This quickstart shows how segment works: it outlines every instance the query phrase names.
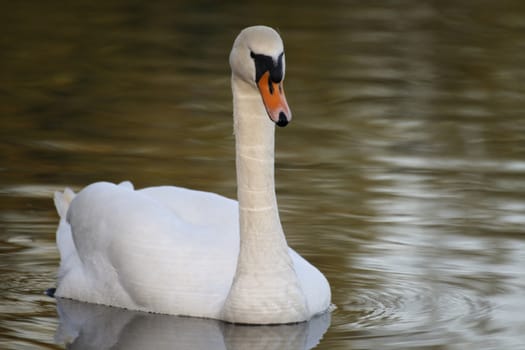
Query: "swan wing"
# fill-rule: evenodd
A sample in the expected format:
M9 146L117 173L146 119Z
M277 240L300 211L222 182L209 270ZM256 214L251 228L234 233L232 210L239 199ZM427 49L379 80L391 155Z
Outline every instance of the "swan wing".
M303 292L310 313L310 317L326 312L329 309L331 297L331 293L329 284L325 276L313 265L291 248L289 248L289 253L292 259L293 265Z
M61 219L57 237L62 260L60 269L57 296L132 309L163 313L216 318L229 291L235 271L239 246L236 202L214 194L174 187L155 187L136 191L130 186L99 182L87 187L74 197L67 211L67 217Z

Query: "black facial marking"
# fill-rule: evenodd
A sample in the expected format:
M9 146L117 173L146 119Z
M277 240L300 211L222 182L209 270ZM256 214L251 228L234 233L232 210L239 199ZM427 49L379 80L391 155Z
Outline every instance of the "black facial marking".
M256 70L256 75L255 79L257 83L258 83L264 73L268 71L270 74L270 80L276 83L280 83L283 78L283 57L284 53L280 54L276 63L275 64L272 57L266 55L260 54L256 54L252 51L250 54L254 61ZM273 89L270 85L270 92L273 93Z

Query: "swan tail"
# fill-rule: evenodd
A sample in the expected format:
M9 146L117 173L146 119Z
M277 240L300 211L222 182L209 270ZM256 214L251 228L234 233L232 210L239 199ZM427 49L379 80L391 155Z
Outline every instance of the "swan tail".
M71 203L76 195L70 188L66 188L63 192L57 191L54 195L54 203L60 219L56 234L56 241L60 256L60 265L58 273L58 282L56 290L53 293L54 296L63 297L74 297L70 290L74 286L82 285L82 279L80 275L82 271L82 266L75 247L70 224L67 221L67 214Z
M70 204L74 197L75 197L75 193L69 188L65 188L64 192L57 191L54 195L54 203L58 214L59 214L60 218L65 218L66 215Z

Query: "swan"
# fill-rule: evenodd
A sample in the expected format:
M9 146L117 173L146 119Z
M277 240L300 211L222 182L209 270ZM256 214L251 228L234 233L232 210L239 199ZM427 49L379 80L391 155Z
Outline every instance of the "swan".
M238 324L279 324L303 322L329 309L331 296L329 284L321 272L288 246L279 217L274 184L274 141L275 125L285 127L292 118L284 93L285 60L282 40L274 29L264 26L253 26L242 30L235 40L229 57L233 98L238 202L213 193L171 186L152 187L136 190L130 182L115 183L99 182L89 185L76 194L69 188L55 194L54 200L60 219L57 231L57 243L60 259L55 296L87 302L148 312L216 319Z

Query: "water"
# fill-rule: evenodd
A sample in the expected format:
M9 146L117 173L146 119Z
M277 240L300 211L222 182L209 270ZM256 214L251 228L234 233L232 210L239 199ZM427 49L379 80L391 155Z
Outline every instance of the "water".
M240 4L233 2L114 2L105 5L82 1L71 4L31 1L6 3L2 12L0 108L0 349L33 349L90 348L137 346L157 348L233 348L260 347L338 349L525 349L525 65L525 5L519 1L484 2L380 1L330 1L281 3L274 1ZM164 318L75 305L68 309L42 293L54 285L58 256L53 239L57 220L51 193L67 185L77 189L97 180L132 180L137 187L172 183L235 197L235 180L228 56L234 37L243 26L262 23L280 28L287 50L286 93L295 117L291 125L277 132L276 182L282 219L289 243L323 271L331 283L336 310L326 319L298 327L254 330L230 327L220 323Z

